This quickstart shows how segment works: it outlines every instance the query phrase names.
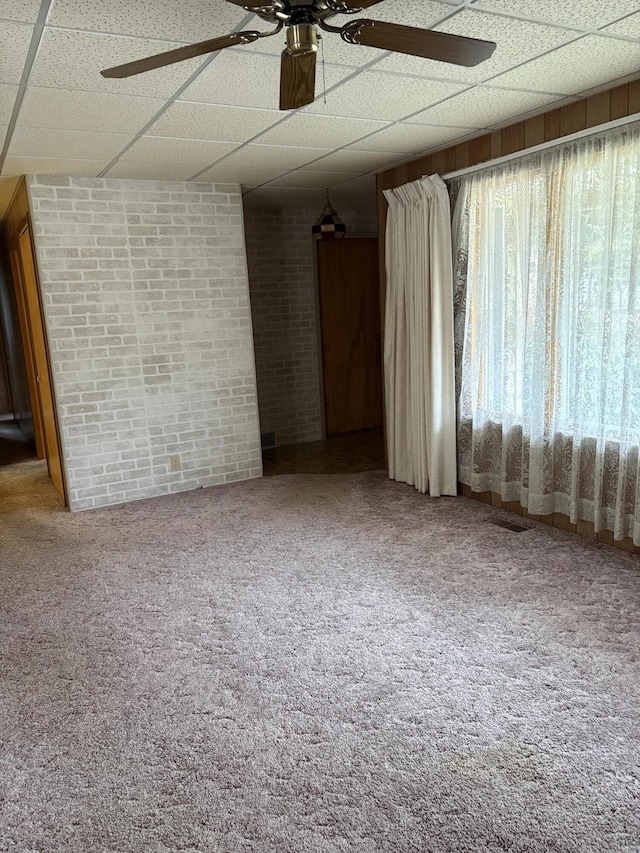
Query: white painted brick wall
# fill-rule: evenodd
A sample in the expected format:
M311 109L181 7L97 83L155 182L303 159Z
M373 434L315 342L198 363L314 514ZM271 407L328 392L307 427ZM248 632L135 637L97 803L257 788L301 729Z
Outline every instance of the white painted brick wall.
M71 507L73 511L261 476L261 463L251 323L240 194L236 185L70 178L30 176L28 183ZM170 456L179 456L181 470L171 470Z
M320 209L246 209L245 214L245 229L254 335L258 395L261 432L275 432L277 445L296 444L320 439L323 435L322 397L315 273L315 242L311 234L311 226L320 214ZM338 211L352 234L376 234L377 225L375 209L352 208Z

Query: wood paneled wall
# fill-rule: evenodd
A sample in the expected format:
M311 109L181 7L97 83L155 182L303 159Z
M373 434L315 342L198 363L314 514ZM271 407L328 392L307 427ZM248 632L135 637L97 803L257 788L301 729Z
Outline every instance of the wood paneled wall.
M387 205L382 191L417 179L424 175L444 174L482 163L576 133L611 121L640 113L640 79L604 91L561 107L425 156L380 173L377 178L381 298L384 312L385 284L385 232ZM571 525L567 517L556 514L552 516L534 517L542 522L589 537L640 555L640 548L634 546L631 540L616 541L608 531L596 535L591 524ZM464 495L521 514L526 514L514 504L502 504L498 496L491 493L474 493L466 486L461 490Z

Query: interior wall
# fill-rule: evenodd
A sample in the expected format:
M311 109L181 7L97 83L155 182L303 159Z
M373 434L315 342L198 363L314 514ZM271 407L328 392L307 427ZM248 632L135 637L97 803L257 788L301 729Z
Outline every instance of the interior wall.
M312 208L250 209L245 210L245 229L254 334L258 396L261 433L275 433L275 443L279 446L319 440L324 434L320 363L320 340L318 323L315 242L310 229L320 214L321 206ZM338 211L352 236L376 234L376 214L373 208L355 205Z
M261 464L252 337L240 193L236 185L29 176L28 185L71 510L78 510L261 476Z

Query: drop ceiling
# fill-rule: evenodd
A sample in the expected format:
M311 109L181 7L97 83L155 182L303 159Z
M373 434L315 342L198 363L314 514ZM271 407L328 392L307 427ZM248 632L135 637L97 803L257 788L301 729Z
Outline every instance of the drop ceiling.
M490 60L470 69L344 43L337 35L325 33L322 40L315 103L295 112L278 111L280 35L122 80L101 78L100 69L240 29L268 29L267 23L223 0L2 0L0 5L0 141L0 215L9 200L18 175L32 173L148 179L198 180L242 183L246 204L268 206L319 204L325 188L331 188L335 200L372 199L374 173L392 165L574 99L606 85L640 76L640 3L617 0L387 0L364 12L369 17L495 41L498 47Z

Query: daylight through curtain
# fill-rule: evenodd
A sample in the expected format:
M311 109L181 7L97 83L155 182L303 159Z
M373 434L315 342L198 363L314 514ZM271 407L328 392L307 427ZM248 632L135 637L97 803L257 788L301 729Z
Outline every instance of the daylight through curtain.
M464 344L462 356L458 446L459 479L477 491L494 490L506 501L518 500L532 514L566 513L572 521L593 521L596 530L612 529L617 540L629 535L640 546L640 127L627 127L604 136L579 140L567 146L474 174L461 183L455 219L457 269L467 280Z
M386 428L389 478L414 485L421 492L433 495L455 495L457 490L455 443L456 428L453 340L452 265L449 197L444 183L439 176L431 176L384 192L389 205L386 235L386 267L387 279L384 348Z

